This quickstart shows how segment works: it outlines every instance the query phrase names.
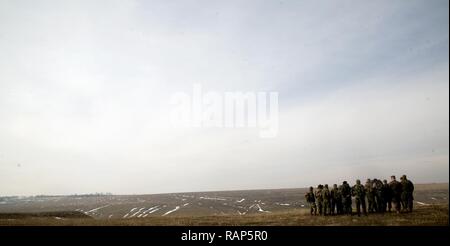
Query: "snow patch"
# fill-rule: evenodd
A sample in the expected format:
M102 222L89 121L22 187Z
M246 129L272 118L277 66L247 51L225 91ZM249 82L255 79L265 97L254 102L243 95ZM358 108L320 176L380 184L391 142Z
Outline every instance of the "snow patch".
M270 211L267 211L263 210L259 204L256 204L256 208L257 207L259 212L263 212L270 213Z
M416 202L416 203L423 206L427 206L431 204L429 204L417 201Z
M180 206L176 206L174 209L169 211L162 215L163 216L165 216L174 212L180 209Z
M199 197L199 199L210 200L214 200L224 201L228 200L224 198L210 197L205 197L201 196L203 197Z
M277 205L284 206L290 206L290 204L286 203L276 203Z
M142 208L141 208L136 212L130 216L128 217L131 218L132 218L142 212L143 209L144 211L145 207L144 207Z
M92 213L101 209L104 208L111 206L111 204L109 204L96 208L92 209L86 212L88 213Z

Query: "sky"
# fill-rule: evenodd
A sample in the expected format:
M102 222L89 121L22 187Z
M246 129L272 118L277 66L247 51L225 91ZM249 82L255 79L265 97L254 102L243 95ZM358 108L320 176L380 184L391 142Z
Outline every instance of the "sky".
M344 179L353 184L355 179L380 178L405 174L415 183L449 182L449 2L445 0L334 1L268 0L229 1L207 0L96 0L90 1L0 0L0 195L74 194L104 192L119 194L141 194L198 191L305 187L322 183L341 183ZM277 137L260 139L255 128L176 128L169 124L171 95L179 91L191 93L194 84L200 84L204 91L279 92L279 127Z

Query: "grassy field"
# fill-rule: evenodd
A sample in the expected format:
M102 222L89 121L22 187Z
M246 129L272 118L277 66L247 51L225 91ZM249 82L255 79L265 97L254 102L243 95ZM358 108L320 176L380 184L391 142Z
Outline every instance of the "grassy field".
M420 226L448 226L448 204L420 206L413 213L395 214L397 213L375 214L360 217L356 216L309 216L307 209L294 209L289 211L272 213L256 214L252 214L241 216L237 215L211 216L196 216L164 217L158 216L141 219L96 219L89 217L82 213L71 212L20 214L0 214L0 225L5 226L25 226L32 225L55 226L167 226L171 225L178 226L200 226L204 225L221 226L238 226L242 225L257 226Z

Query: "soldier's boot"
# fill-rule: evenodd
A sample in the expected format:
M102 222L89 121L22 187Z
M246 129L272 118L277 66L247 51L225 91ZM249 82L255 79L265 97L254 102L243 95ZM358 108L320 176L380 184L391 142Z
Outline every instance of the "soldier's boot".
M409 212L412 212L413 210L413 201L411 198L408 203L408 208Z

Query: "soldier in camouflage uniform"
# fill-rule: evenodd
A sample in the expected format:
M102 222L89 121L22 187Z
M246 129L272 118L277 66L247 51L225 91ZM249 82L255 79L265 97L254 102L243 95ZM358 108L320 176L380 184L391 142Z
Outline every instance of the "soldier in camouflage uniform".
M367 194L368 208L368 212L371 213L372 213L376 212L375 205L375 193L373 185L373 182L369 179L367 179L365 186L364 185L366 196Z
M323 191L322 189L323 203L323 209L324 215L330 215L331 211L331 195L329 189L328 184L325 184Z
M317 209L315 201L315 195L313 189L313 187L310 187L309 192L305 194L306 201L307 201L310 207L310 211L311 215L317 215Z
M322 194L323 186L320 184L319 184L316 190L315 195L316 200L317 208L319 215L323 215L323 198Z
M384 203L383 207L383 211L386 212L386 211L391 212L392 206L392 191L388 183L387 184L387 180L383 180L382 195Z
M363 187L363 184L362 186L360 180L356 180L356 184L352 189L352 194L355 198L356 207L357 211L357 215L360 216L361 214L361 208L364 215L367 215L365 200L365 195L366 197L364 185Z
M334 184L333 187L334 188L330 191L331 195L331 213L332 215L337 214L342 214L342 197L340 189L339 190L337 184Z
M396 179L396 178L393 174L391 177L391 181L389 184L392 194L392 201L394 204L395 209L397 213L400 213L401 209L401 202L402 186Z
M383 213L385 212L385 208L384 206L385 202L384 202L382 193L383 191L383 185L382 181L378 179L374 179L373 181L375 189L375 202L377 211Z
M401 182L402 190L401 197L403 208L404 211L408 212L412 212L413 208L413 202L414 198L413 197L414 187L413 183L409 180L407 179L406 175L403 175L401 178Z
M341 195L343 199L343 213L350 215L352 214L352 199L351 188L347 181L344 181L341 187Z

